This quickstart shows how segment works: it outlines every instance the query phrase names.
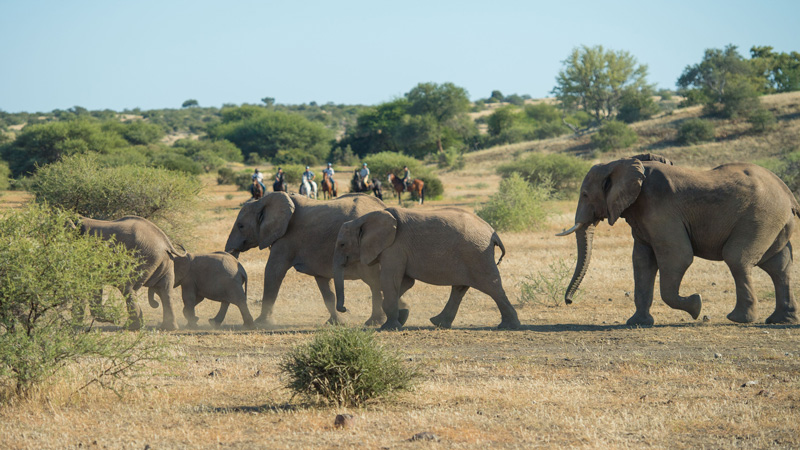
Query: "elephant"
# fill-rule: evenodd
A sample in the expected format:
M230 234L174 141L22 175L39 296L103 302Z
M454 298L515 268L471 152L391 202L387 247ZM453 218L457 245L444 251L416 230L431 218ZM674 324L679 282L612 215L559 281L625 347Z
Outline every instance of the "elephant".
M372 212L343 224L338 234L334 256L334 277L338 312L346 311L343 281L345 272L352 265L379 266L384 311L388 319L381 329L399 329L403 324L399 319L398 299L404 285L416 280L431 284L452 286L450 297L442 312L429 320L438 327L450 328L464 295L472 287L490 296L496 302L502 317L499 329L517 329L520 325L517 314L504 292L498 266L506 252L498 235L492 227L475 215L456 208L443 208L435 211L413 212L396 208ZM502 253L499 262L494 262L494 246L500 247Z
M265 269L262 309L260 314L255 320L256 324L274 325L273 309L282 282L288 270L293 267L299 272L314 277L330 316L328 323L340 323L341 319L336 311L334 294L332 288L334 247L338 231L342 224L370 212L384 209L386 205L376 198L360 194L347 194L326 202L321 202L298 195L290 195L284 192L274 192L266 195L256 202L245 204L238 214L225 246L225 251L236 256L241 252L257 247L261 249L271 248ZM361 279L369 286L372 294L372 313L366 324L375 326L384 322L380 284L379 267L360 264L350 266L343 276L348 279ZM408 308L401 302L401 322L408 318ZM404 292L414 284L410 280L400 288Z
M195 327L199 319L195 314L195 306L206 298L221 302L220 308L216 317L209 319L209 323L214 326L221 326L230 304L234 304L239 308L246 328L253 328L254 322L247 306L247 275L245 269L233 255L223 252L216 252L208 254L193 254L188 252L184 255L177 255L173 257L175 278L174 287L181 286L183 303L184 303L183 313L188 322L189 327ZM159 307L154 298L154 291L152 287L148 290L149 302L152 308Z
M756 297L751 280L751 270L756 265L770 275L775 288L776 306L766 323L797 323L797 307L790 288L790 276L793 257L790 239L796 227L794 217L800 215L800 206L787 186L775 175L762 167L745 163L725 164L706 171L677 167L664 158L645 154L593 166L582 181L574 226L558 235L564 236L575 232L578 252L576 268L565 294L566 304L570 303L587 270L591 254L595 225L606 218L611 226L622 216L630 225L634 242L632 257L634 276L634 299L636 311L627 321L628 325L652 325L655 321L650 314L656 273L660 272L661 299L672 308L686 311L696 320L703 306L699 293L684 297L679 294L680 283L694 257L726 263L735 280L736 306L726 317L733 322L748 323L756 320Z
M172 308L172 290L175 279L173 257L182 255L173 246L166 234L154 224L146 219L136 216L126 216L113 221L100 220L82 217L79 220L80 233L97 235L104 239L114 238L128 249L135 251L142 263L136 268L142 274L124 286L118 286L125 299L129 316L128 329L135 330L143 327L142 312L132 295L142 287L147 287L161 298L163 306L163 320L159 328L166 330L174 330L178 328ZM94 315L102 320L101 314L99 314L100 298L93 302L91 309Z

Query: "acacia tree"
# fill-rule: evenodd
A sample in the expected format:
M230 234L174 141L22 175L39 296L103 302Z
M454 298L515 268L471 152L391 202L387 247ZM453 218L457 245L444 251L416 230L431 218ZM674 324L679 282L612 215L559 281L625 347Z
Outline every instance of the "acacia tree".
M405 95L409 103L408 112L413 115L428 116L434 125L433 132L439 152L443 152L442 138L447 123L468 112L470 105L467 90L448 82L440 85L435 83L420 83Z
M573 110L580 108L594 116L596 122L600 122L615 115L618 110L623 93L629 90L639 91L653 88L647 84L647 66L637 63L636 58L626 51L605 50L603 46L587 47L574 48L568 59L562 61L563 67L556 78L557 85L551 91L560 101L563 108Z

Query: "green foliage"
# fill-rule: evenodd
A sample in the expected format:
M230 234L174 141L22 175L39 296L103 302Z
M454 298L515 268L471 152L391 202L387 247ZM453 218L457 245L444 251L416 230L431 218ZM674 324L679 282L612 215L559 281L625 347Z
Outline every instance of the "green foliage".
M545 182L535 185L530 184L517 173L512 173L501 181L499 191L491 197L485 205L476 211L477 215L488 223L498 231L526 231L536 229L544 223L547 213L543 204L550 198L551 188L549 183Z
M751 125L753 133L762 133L776 129L776 119L773 113L766 109L760 108L752 112L747 120Z
M335 147L331 152L328 159L330 162L348 166L354 166L358 164L359 160L358 156L354 154L350 145L348 145L343 148L341 147Z
M185 101L184 101L181 106L182 108L195 107L199 106L199 102L195 99L189 99Z
M161 126L140 120L134 120L136 121L127 122L122 129L121 135L132 145L146 145L154 143L160 140L165 134L164 130Z
M561 113L555 106L543 103L528 105L523 109L527 117L540 123L561 122Z
M93 384L116 389L115 380L143 366L146 361L160 358L159 346L144 334L104 333L88 328L84 322L84 309L104 285L123 285L133 277L138 263L133 253L111 241L106 241L94 236L83 235L64 225L77 217L35 203L25 209L5 214L0 220L0 308L0 384L11 387L14 395L27 395L34 388L58 377L64 368L81 359L84 387ZM125 306L121 296L110 296L103 307L104 315L120 318L124 316Z
M754 81L744 77L732 77L727 88L721 96L721 105L709 104L706 105L706 111L713 114L717 114L725 118L731 118L746 117L761 108L760 102Z
M564 290L571 278L573 269L567 261L563 259L558 259L548 264L547 268L525 277L525 280L520 283L520 303L524 305L533 304L539 304L547 306L559 306L563 304ZM581 290L579 289L573 299L580 295Z
M498 108L487 118L488 131L491 138L486 141L487 145L500 145L539 139L545 139L559 136L569 132L568 128L562 124L561 114L555 107L542 103L527 106L522 110L515 106L509 105Z
M650 89L643 89L639 90L633 89L626 89L621 96L620 101L619 111L617 115L617 119L626 123L631 123L648 119L659 112L659 107L652 98L653 94Z
M497 108L487 119L488 133L492 136L498 136L505 130L512 128L516 124L522 121L523 117L523 113L515 106L508 105Z
M0 190L8 190L10 187L10 179L11 173L7 163L3 161L0 161Z
M76 155L42 168L34 175L29 188L38 203L45 203L72 211L87 217L110 220L129 215L136 215L151 220L169 234L179 232L190 225L192 218L189 212L193 211L201 185L195 178L182 173L162 169L132 166L110 167L102 166L94 155Z
M613 120L605 123L591 138L592 144L599 150L603 152L628 148L637 142L638 136L635 131L628 126L623 122Z
M784 153L775 159L766 159L755 161L755 163L770 170L778 176L787 186L796 195L800 194L800 149L796 148Z
M425 196L426 199L433 199L440 198L444 192L444 186L440 179L434 172L427 169L423 169L416 174L411 173L413 177L420 179L424 182ZM416 200L417 199L415 193L411 197Z
M52 122L29 126L25 127L14 142L5 148L3 158L8 161L12 173L15 177L34 172L37 166L42 166L59 160L64 156L91 152L106 153L117 147L123 147L128 144L117 132L103 131L100 124L84 120L76 120L67 122Z
M573 111L580 108L593 114L596 122L600 122L606 118L614 116L619 108L622 93L627 90L639 91L650 88L646 81L647 73L647 66L638 64L635 57L625 51L607 51L601 46L590 47L575 48L563 64L563 69L558 73L556 86L552 91L567 111Z
M298 149L315 159L315 163L321 161L329 154L332 135L322 124L310 121L301 115L252 106L236 108L226 108L222 110L222 123L209 129L209 135L214 139L226 139L234 144L245 154L256 153L266 159L274 159L280 150Z
M453 148L450 148L438 154L437 166L441 169L462 170L466 163L463 153L458 150Z
M551 185L554 193L559 196L567 196L568 192L576 191L581 181L591 166L589 162L575 157L559 153L546 155L537 153L533 153L520 160L500 165L496 171L505 179L509 178L516 173L533 186L537 186L542 184Z
M377 178L383 181L387 179L388 174L392 173L396 175L402 174L404 165L408 167L413 177L417 177L423 166L421 162L411 157L399 153L389 152L384 152L368 156L362 161L367 163L370 170L370 177Z
M751 55L751 62L755 71L763 79L762 91L766 93L781 92L787 92L800 90L800 53L794 51L790 53L777 53L769 46L755 46L750 49Z
M714 140L715 136L715 132L714 125L708 120L696 118L692 118L684 121L678 129L677 140L681 145L691 145Z
M172 144L176 148L183 149L184 154L197 161L201 161L209 156L198 156L201 155L212 155L225 161L236 162L243 162L243 157L242 152L232 143L226 140L209 140L181 139Z
M376 342L374 332L342 327L329 327L317 332L310 343L298 346L289 352L280 363L280 369L288 378L287 386L293 393L310 399L340 406L361 406L370 400L380 398L399 391L410 390L413 385L413 381L418 375L415 370L404 366L399 356Z
M161 168L173 171L178 171L193 175L198 175L205 172L204 167L198 162L180 153L173 151L164 151L153 154L149 164L154 167Z
M217 176L217 183L221 185L226 185L235 184L236 177L236 173L231 168L225 167L221 167L223 168L218 169Z

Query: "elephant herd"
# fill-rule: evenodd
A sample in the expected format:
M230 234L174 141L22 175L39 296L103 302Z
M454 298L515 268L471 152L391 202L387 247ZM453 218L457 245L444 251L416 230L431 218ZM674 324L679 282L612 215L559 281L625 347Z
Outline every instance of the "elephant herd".
M500 247L502 260L506 250L494 229L474 214L453 208L417 211L387 207L380 199L362 194L350 194L325 202L277 191L241 207L222 252L198 255L177 251L163 232L147 220L130 216L111 222L82 218L80 230L115 239L140 253L141 276L128 285L120 287L127 301L131 329L142 326L142 313L131 295L139 288L148 286L150 306L158 307L153 294L160 296L163 308L162 329L178 328L172 309L172 287L182 286L183 312L190 327L198 322L193 308L205 298L222 302L219 313L209 322L221 325L230 302L240 309L246 327L273 324L273 308L284 278L289 268L314 277L330 316L328 323L340 323L345 307L344 280L362 280L372 291L372 311L366 325L382 325L381 329L399 329L409 317L409 307L401 296L418 281L451 287L451 294L441 313L429 319L437 327L450 328L466 291L472 287L492 297L501 313L500 329L515 329L521 326L515 310L507 298L495 258L495 247ZM776 306L766 323L797 323L797 308L790 286L792 259L791 239L800 207L793 194L777 176L757 165L734 163L703 171L677 167L663 157L645 154L593 166L582 183L573 227L559 235L576 234L578 261L564 298L569 304L589 266L595 226L604 219L612 225L621 217L630 224L634 241L633 256L635 314L626 322L630 325L651 325L655 322L650 314L656 274L660 272L661 297L668 306L688 312L695 320L701 312L701 295L680 296L680 282L694 257L726 262L736 284L736 306L727 318L740 323L754 322L756 298L750 275L756 265L770 275L775 287ZM237 260L239 253L255 248L271 248L265 269L261 313L253 320L246 303L247 275ZM100 315L99 299L93 302L92 314Z

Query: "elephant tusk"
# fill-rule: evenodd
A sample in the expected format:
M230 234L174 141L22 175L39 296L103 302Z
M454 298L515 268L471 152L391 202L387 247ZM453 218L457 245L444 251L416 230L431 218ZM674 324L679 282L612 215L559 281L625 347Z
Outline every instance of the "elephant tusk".
M574 232L578 229L582 227L583 227L584 224L580 222L577 222L573 227L560 233L556 234L556 236L566 236L573 233Z

